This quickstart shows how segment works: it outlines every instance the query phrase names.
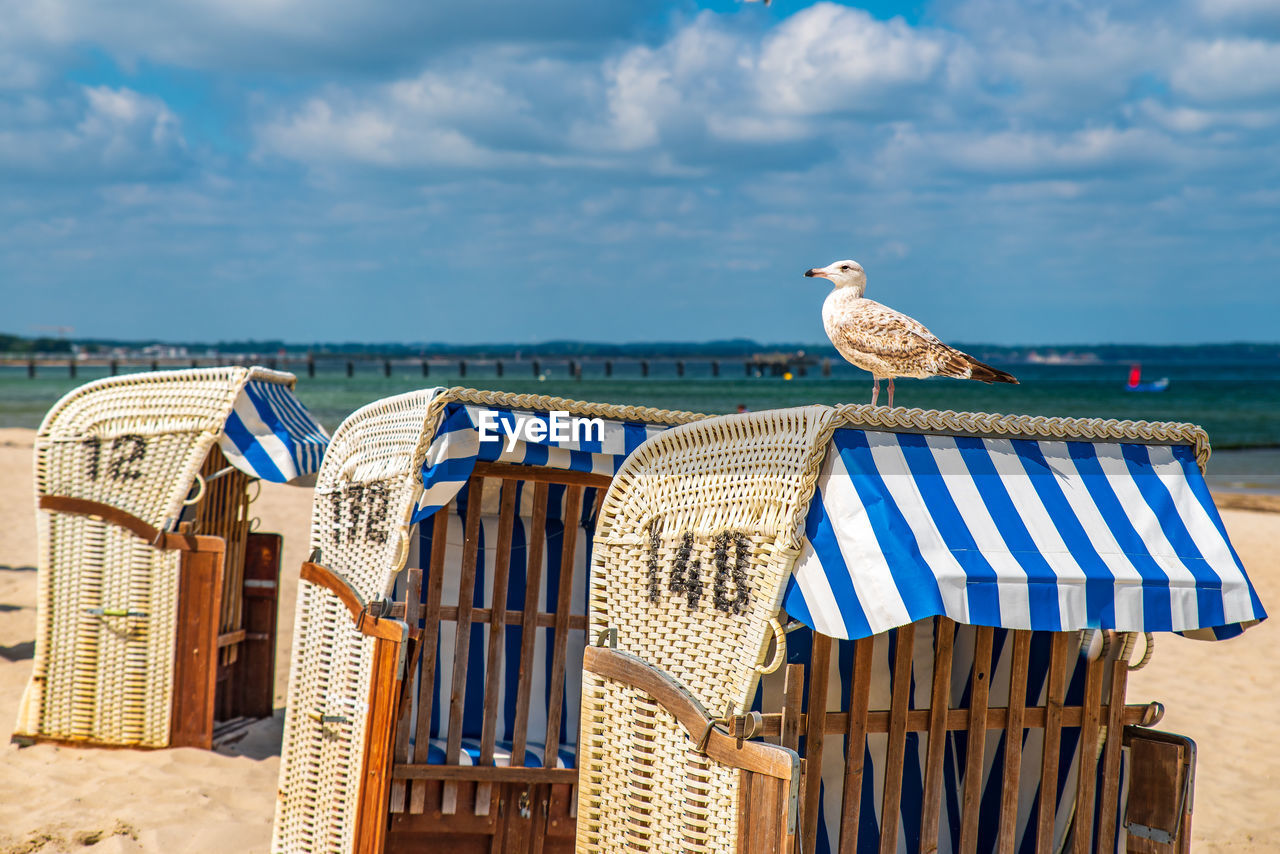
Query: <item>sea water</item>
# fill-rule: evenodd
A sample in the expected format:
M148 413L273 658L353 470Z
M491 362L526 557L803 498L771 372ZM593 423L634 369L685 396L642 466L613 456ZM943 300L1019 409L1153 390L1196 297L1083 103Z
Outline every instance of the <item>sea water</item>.
M896 381L895 403L902 406L967 411L1163 421L1188 421L1205 427L1215 450L1280 447L1280 364L1143 363L1144 379L1170 378L1167 392L1126 392L1127 365L1005 365L1022 381L1018 386L943 379ZM685 377L677 377L672 362L654 362L651 376L603 376L599 363L587 363L583 379L572 378L562 362L540 364L541 378L533 376L529 362L506 362L505 377L497 377L492 366L469 364L466 376L434 366L426 379L417 365L394 366L391 377L383 377L381 361L360 364L351 378L342 371L321 371L311 379L300 364L296 394L329 430L360 406L388 396L426 387L458 385L520 393L537 393L598 402L639 405L716 414L734 412L740 405L752 410L812 404L869 403L871 377L851 367L838 364L829 378L813 367L805 377L746 377L742 363L724 360L720 377L711 377L708 363L690 361ZM24 367L0 368L0 427L35 427L56 399L80 384L107 375L104 369L81 367L73 380L64 368L42 368L36 379L28 379ZM1220 454L1210 474L1256 475L1264 483L1280 483L1280 452L1240 456ZM886 403L887 389L882 382L880 403ZM628 365L617 372L636 373L635 366Z

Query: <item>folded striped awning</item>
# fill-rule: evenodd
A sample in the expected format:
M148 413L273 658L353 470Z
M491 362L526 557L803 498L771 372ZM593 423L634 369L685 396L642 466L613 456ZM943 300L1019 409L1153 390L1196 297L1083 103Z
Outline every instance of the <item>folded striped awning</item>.
M570 417L567 412L517 410L472 404L454 403L448 404L422 465L423 492L412 521L419 522L446 505L466 483L478 461L506 463L614 475L628 455L651 436L668 429L669 425L594 418Z
M328 442L328 436L286 384L251 380L244 385L234 403L219 440L220 447L230 463L251 476L278 483L295 482L301 485L318 471Z
M1097 628L1125 631L1172 631L1208 639L1232 636L1267 616L1226 533L1190 447L1113 442L1000 439L841 429L831 440L806 520L804 547L782 602L787 613L826 635L847 639L867 637L926 617L943 615L962 623L1008 628L1058 631Z

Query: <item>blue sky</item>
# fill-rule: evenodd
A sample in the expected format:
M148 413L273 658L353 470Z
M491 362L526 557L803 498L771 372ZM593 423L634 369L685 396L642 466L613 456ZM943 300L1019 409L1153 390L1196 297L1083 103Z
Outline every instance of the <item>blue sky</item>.
M913 314L950 341L1012 343L1276 340L1280 309L1280 6L1271 0L952 0L850 4L542 0L407 4L385 0L190 0L181 4L114 0L0 0L0 331L32 335L41 326L73 326L80 337L406 341L687 340L751 337L766 341L821 341L821 290L802 271L849 256L868 269L870 296Z

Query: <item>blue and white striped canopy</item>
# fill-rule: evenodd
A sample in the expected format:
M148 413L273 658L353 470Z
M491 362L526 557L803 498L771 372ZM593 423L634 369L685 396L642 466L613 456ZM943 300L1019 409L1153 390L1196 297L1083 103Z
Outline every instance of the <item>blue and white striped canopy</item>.
M245 384L235 402L219 439L220 447L230 463L251 476L277 483L295 482L318 472L328 441L328 436L286 384L251 380Z
M782 603L788 614L827 635L847 639L866 637L931 616L944 615L960 623L1053 631L1099 628L1126 631L1173 631L1204 638L1231 637L1266 615L1231 544L1190 447L1109 442L977 438L841 429L832 438L805 524L805 543Z
M630 453L651 436L669 429L669 425L601 419L571 423L566 413L506 409L480 405L453 403L447 405L440 425L427 451L422 470L423 491L412 521L419 522L446 505L467 482L477 461L530 465L613 476Z

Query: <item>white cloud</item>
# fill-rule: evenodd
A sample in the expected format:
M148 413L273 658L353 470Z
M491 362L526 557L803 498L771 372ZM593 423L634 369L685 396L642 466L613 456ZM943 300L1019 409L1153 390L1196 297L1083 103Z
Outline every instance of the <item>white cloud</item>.
M164 176L180 168L186 156L186 143L177 117L162 100L123 87L83 86L76 97L60 103L26 97L10 107L9 118L21 116L27 121L8 123L0 133L0 170L62 178L84 177L93 180L126 180L131 177Z
M1170 78L1175 89L1197 100L1209 102L1269 97L1280 93L1280 43L1256 39L1234 38L1191 42L1186 47L1180 62L1173 67Z
M1208 109L1178 105L1167 105L1153 99L1146 99L1133 105L1129 111L1130 115L1148 119L1160 127L1183 134L1194 134L1213 130L1234 129L1261 130L1280 124L1280 108L1244 109L1240 108Z
M949 50L941 35L909 26L900 18L883 23L864 11L822 2L790 17L765 39L753 71L759 92L758 103L767 110L811 115L866 110L882 113L889 107L898 114L911 109L903 101L904 95L936 82Z

